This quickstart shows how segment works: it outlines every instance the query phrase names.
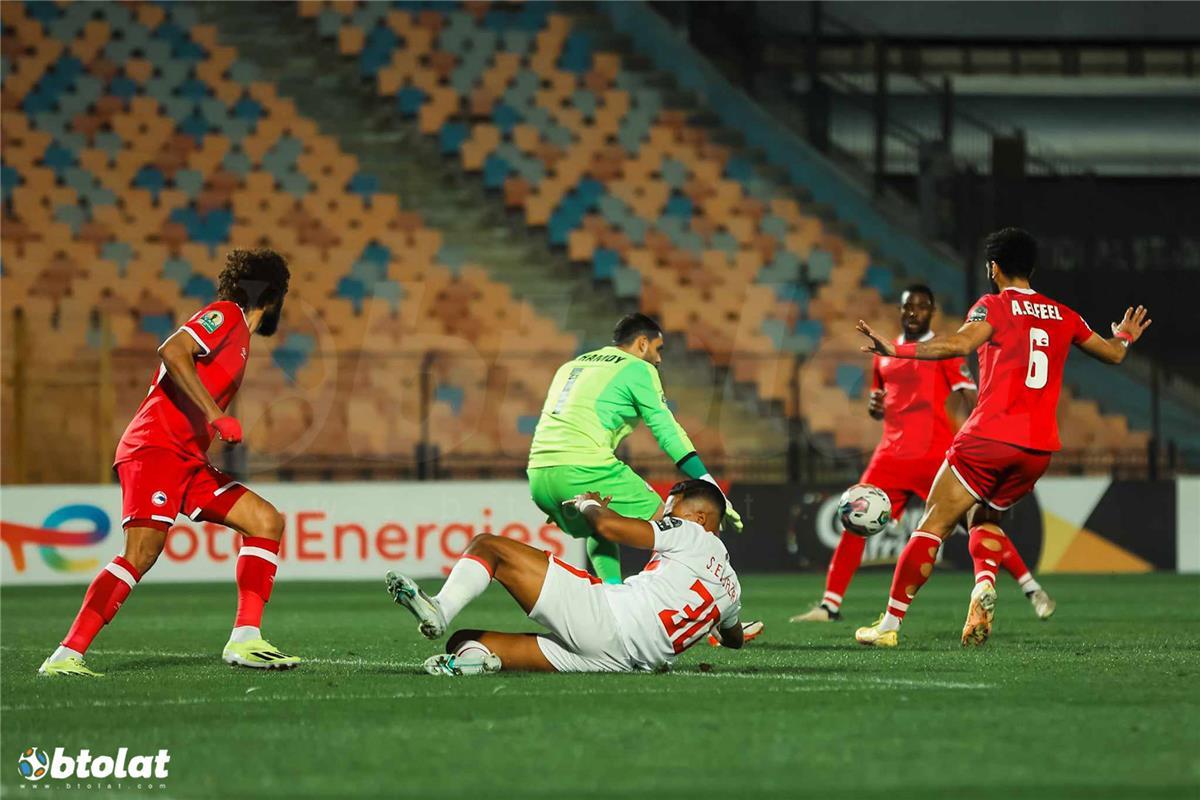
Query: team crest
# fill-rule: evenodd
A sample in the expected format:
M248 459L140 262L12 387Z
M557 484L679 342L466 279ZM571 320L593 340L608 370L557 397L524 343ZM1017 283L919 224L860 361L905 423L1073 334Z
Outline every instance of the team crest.
M201 316L199 321L202 327L209 333L213 333L223 324L224 318L222 312L214 310L207 313Z
M160 491L155 491L151 498L153 504L160 507L165 505L168 499L166 493L160 490Z
M973 322L986 321L988 314L987 307L983 304L979 304L971 311L967 318L967 322Z

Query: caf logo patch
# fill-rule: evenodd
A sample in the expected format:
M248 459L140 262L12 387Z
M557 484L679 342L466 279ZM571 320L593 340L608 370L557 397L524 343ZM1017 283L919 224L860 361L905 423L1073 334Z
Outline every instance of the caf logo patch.
M160 507L165 505L168 499L166 493L160 490L153 494L151 499L153 504Z
M655 522L660 531L666 531L678 527L682 525L682 521L678 518L670 516L665 516L661 519L656 521Z
M202 315L199 321L202 327L209 333L213 333L223 324L224 318L222 312L214 310Z
M987 307L983 304L981 304L972 309L966 320L969 322L986 321L988 313Z

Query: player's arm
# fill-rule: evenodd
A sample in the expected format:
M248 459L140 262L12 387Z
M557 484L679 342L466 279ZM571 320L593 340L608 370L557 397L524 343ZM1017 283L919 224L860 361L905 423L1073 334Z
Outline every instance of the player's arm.
M714 630L720 645L723 647L734 649L741 649L745 642L744 628L738 619L735 616L729 627L717 626Z
M684 474L692 478L701 478L707 471L700 459L687 433L675 419L667 404L657 370L646 362L636 361L625 368L622 373L629 398L638 414L646 423L660 447Z
M1116 365L1123 361L1131 344L1139 339L1142 334L1152 321L1148 318L1148 310L1141 305L1135 309L1131 307L1127 309L1121 322L1112 324L1113 337L1106 339L1093 332L1081 341L1077 341L1077 345L1088 355L1103 362Z
M878 356L873 359L872 374L872 383L867 408L869 416L877 420L883 420L885 413L884 401L886 393L879 362Z
M226 416L200 380L195 364L196 357L202 353L200 343L184 329L180 329L157 349L167 374L178 389L203 412L206 419L217 431L223 440L235 443L241 440L241 427L234 418Z
M936 336L924 342L896 345L879 335L863 320L859 320L855 329L869 339L869 344L860 347L861 351L889 357L910 358L921 360L941 360L958 357L964 357L975 350L990 338L993 332L992 326L984 320L967 322L956 332L947 336Z
M612 542L641 549L652 550L656 541L652 524L645 520L624 517L608 508L611 497L601 497L597 492L588 492L564 503L564 505L574 505L585 517L597 535Z

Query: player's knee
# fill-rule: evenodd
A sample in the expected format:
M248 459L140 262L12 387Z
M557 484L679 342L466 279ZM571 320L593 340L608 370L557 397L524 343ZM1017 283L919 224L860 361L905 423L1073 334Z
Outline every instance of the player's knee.
M285 525L285 517L270 504L263 504L255 518L256 529L253 535L278 541L282 538Z
M481 555L485 553L499 553L503 537L488 533L482 533L476 535L471 541L465 552L474 555Z
M154 565L162 550L165 542L165 537L151 536L134 536L128 536L123 556L128 561L143 575Z

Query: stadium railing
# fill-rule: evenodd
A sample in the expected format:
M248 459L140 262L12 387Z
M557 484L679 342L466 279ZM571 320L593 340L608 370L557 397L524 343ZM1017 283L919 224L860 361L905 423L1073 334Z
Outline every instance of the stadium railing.
M547 364L558 352L522 350L486 354L465 347L316 352L312 369L292 381L280 381L278 370L249 370L232 411L243 420L247 437L243 447L212 446L211 458L226 469L255 480L425 480L522 478L545 387L543 377L523 378L530 363ZM6 330L3 378L3 483L111 483L111 459L118 438L146 392L157 356L153 350L113 347L102 316L96 318L101 344L59 370L38 369L38 344L16 315ZM781 409L787 428L775 441L742 442L727 397L736 389L729 370L715 372L709 395L692 394L676 412L712 471L730 480L761 483L852 481L861 473L878 438L879 424L868 418L862 407L865 377L861 371L839 378L852 405L830 403L820 371L838 368L843 354L832 353L780 363L779 356L734 352L732 362L769 359L788 390ZM1180 472L1183 455L1172 448L1128 447L1128 438L1088 439L1085 447L1072 444L1080 428L1104 427L1098 418L1062 419L1065 447L1052 462L1053 474L1104 474L1126 478L1165 476ZM622 444L617 454L649 480L672 480L676 471L643 426Z

